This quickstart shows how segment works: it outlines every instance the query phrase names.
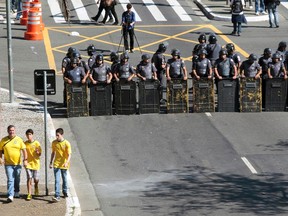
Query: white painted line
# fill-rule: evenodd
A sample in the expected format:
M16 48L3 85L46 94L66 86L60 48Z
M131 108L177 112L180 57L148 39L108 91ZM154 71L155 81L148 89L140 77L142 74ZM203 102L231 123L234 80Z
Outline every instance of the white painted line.
M183 21L192 21L192 18L188 15L184 9L179 3L177 0L167 0L167 1L171 6L172 8L180 18Z
M281 3L287 10L288 8L288 1L283 1L285 2L281 1Z
M125 12L127 10L126 6L128 3L132 3L128 0L119 0L119 1L121 4ZM133 3L132 5L132 10L135 14L136 23L137 22L138 22L142 21L140 17L136 11L135 10L133 6ZM122 17L122 14L121 15Z
M248 160L246 157L241 157L241 158L243 161L253 174L257 174L257 171L256 170Z
M80 21L80 22L84 22L91 21L85 8L81 0L71 0L71 1L78 17Z
M206 116L211 117L212 117L212 114L208 112L205 112Z
M47 0L48 4L50 8L51 14L56 24L57 23L64 23L66 22L61 11L60 6L58 0Z
M143 0L144 3L152 15L155 19L157 21L167 21L166 19L158 8L153 1L154 0Z

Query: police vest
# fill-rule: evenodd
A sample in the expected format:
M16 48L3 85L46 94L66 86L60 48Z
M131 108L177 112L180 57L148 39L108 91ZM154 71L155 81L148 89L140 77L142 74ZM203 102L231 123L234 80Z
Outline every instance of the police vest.
M171 78L179 78L182 74L182 60L180 59L176 59L175 61L171 59L168 62L169 66L170 64L169 74Z
M102 65L93 68L93 79L100 82L105 82L107 79L107 75L109 71L107 67L107 65L106 67L103 63Z
M81 81L82 72L84 72L83 69L84 68L78 67L77 67L69 71L68 72L68 77L71 81L72 80L73 83L80 83Z
M121 64L119 64L119 68L118 73L119 71L119 77L123 79L128 79L130 75L130 65L131 64L127 63L123 65Z
M217 67L218 72L220 76L226 77L230 77L231 66L231 62L229 61L232 61L228 58L226 58L226 59L219 63Z
M208 67L209 61L206 57L205 59L198 59L196 63L195 64L197 76L198 74L200 77L204 77L208 76L208 69L207 71Z
M146 64L146 65L142 63L140 63L137 68L139 74L147 79L152 79L152 64L150 63Z
M272 63L272 61L270 65L269 63L270 73L273 78L275 78L283 77L284 74L282 73L283 71L282 63L280 61L276 63Z

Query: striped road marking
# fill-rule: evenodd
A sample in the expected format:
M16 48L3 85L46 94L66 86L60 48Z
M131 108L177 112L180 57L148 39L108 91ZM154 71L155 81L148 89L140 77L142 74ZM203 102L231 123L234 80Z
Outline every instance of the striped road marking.
M285 1L281 1L281 3L287 10L288 8L288 1L287 0Z
M167 21L166 19L158 8L153 1L154 0L143 0L144 3L148 9L151 13L153 17L154 17L156 21Z
M90 21L90 19L86 10L81 0L71 0L72 3L78 17L80 21L81 22L85 22Z
M121 4L125 12L127 10L126 6L128 3L132 3L128 0L119 0L119 1ZM136 11L135 10L133 6L132 9L132 10L135 14L135 18L137 22L138 22L142 21L140 17Z
M64 23L66 22L61 11L58 0L50 0L46 1L48 2L51 12L53 18L56 24L57 23Z
M253 174L257 174L257 171L256 170L248 160L246 157L241 157L241 158L243 161Z
M167 1L171 6L172 8L180 18L183 21L192 21L192 18L188 15L184 9L179 3L177 0L167 0Z

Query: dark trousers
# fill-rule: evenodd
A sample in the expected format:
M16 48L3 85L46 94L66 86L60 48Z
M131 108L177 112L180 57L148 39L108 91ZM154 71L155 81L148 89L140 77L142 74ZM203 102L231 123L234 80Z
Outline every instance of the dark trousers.
M123 33L124 43L125 50L129 50L128 43L128 35L129 33L130 41L130 50L134 49L134 28L129 29L125 27L122 28Z
M105 8L103 4L100 4L97 15L96 15L94 20L97 22L99 18L100 17L102 12ZM109 10L109 13L108 12L107 17L109 15L110 19L112 19L112 16ZM104 17L103 21L105 22L106 21ZM105 15L105 16L107 20L106 13Z
M115 10L115 5L113 5L105 8L105 17L104 15L103 23L106 23L108 17L108 15L110 19L112 19L111 12L115 20L115 24L116 23L118 24L119 22L117 14Z

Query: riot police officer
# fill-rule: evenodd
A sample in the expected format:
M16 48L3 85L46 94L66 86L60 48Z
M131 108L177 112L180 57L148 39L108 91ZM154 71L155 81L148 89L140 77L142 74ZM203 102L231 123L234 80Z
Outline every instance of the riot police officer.
M196 60L198 56L198 52L201 50L205 49L206 51L207 45L206 43L207 39L205 33L201 33L198 38L198 40L199 44L196 44L193 49L192 55L194 60Z
M132 79L135 75L135 71L128 61L129 60L129 56L127 52L125 52L121 54L120 59L120 63L115 66L115 69L114 76L117 82L121 79L128 80L126 81L131 81Z
M228 54L226 49L222 49L219 53L219 57L215 62L214 67L213 65L215 74L218 79L227 78L231 78L236 79L237 77L237 69L233 60L227 57Z
M166 60L164 54L166 51L168 47L168 43L167 43L163 42L165 43L160 43L157 50L153 55L151 62L155 65L157 72L157 77L163 87L164 84L165 74ZM163 79L163 83L162 81Z
M262 69L262 78L265 79L268 77L268 73L267 75L268 69L268 65L272 60L271 58L272 54L272 50L269 48L265 48L262 56L260 57L258 62Z
M157 80L157 77L156 68L153 63L150 62L150 55L148 54L143 54L141 58L142 59L140 63L137 65L136 70L136 74L140 79L144 81L146 80L150 80L152 79Z
M206 56L210 61L212 65L213 66L216 60L217 58L218 60L220 49L221 51L221 45L218 44L217 41L216 35L213 33L211 34L210 34L208 39L209 43L207 46L206 51L207 49L207 56Z
M197 80L198 80L202 77L208 77L208 79L211 79L212 77L212 66L210 60L206 58L207 52L205 49L203 49L199 51L199 57L195 62L193 65L192 72L192 73Z
M95 63L92 68L91 71L91 73L89 77L91 81L94 85L98 83L98 82L105 83L109 84L111 81L112 77L111 68L104 64L104 58L102 54L98 54L95 59Z
M272 63L271 61L268 65L268 69L267 74L268 72L268 76L271 80L271 78L282 78L286 79L287 77L286 70L284 66L284 63L280 61L281 57L280 54L276 52L272 56Z
M276 52L279 53L281 58L280 57L280 61L282 61L282 63L285 59L286 51L287 43L285 41L281 41L280 43L279 41L278 47Z
M94 63L95 63L95 59L97 55L96 47L92 44L90 44L87 48L87 53L89 57L88 62L87 60L89 68L91 69Z
M166 67L166 76L168 81L172 80L170 79L173 78L182 78L183 80L187 80L187 72L185 63L183 59L181 59L180 55L180 51L177 49L173 49L171 53L172 57L173 58L168 59Z
M115 67L119 62L119 56L117 52L113 51L110 53L110 61L112 62L111 67L112 75L114 73L114 69Z
M86 74L88 74L88 77L90 73L90 69L87 62L82 60L81 54L77 51L72 53L72 58L74 59L78 59L78 65L79 67L83 67Z
M82 84L86 83L86 80L88 76L85 72L83 67L79 66L79 62L77 58L72 58L71 61L71 66L67 72L65 74L64 79L66 83L71 84L77 84L82 83Z
M226 49L228 53L228 56L227 57L233 60L236 66L237 70L237 74L239 74L239 72L241 64L241 59L239 54L237 53L235 53L235 47L233 43L229 43L227 44L226 45Z
M241 77L254 77L256 79L260 78L261 72L261 68L258 62L257 61L257 57L254 53L250 54L247 60L243 61L243 62L240 67L240 73Z

